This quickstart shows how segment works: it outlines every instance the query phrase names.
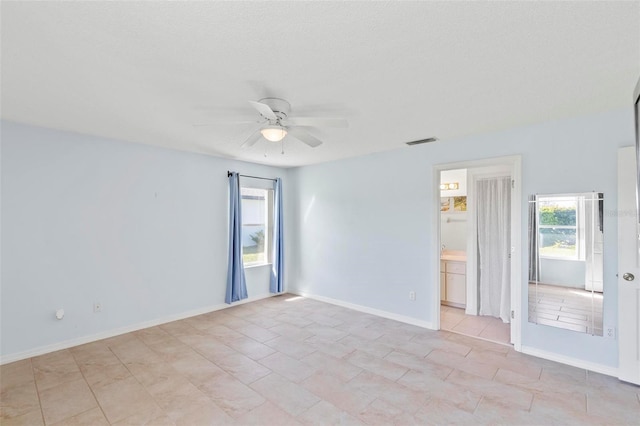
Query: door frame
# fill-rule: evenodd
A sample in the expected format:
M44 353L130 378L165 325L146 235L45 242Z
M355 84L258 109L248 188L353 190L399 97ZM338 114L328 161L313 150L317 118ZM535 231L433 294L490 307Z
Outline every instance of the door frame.
M440 197L440 175L442 171L457 169L473 169L493 167L508 166L512 180L511 215L511 308L513 312L511 323L511 341L516 351L521 351L522 309L522 230L521 161L521 156L511 156L482 159L434 165L433 170L433 218L432 227L435 231L435 238L432 238L432 249L434 254L432 262L433 274L433 311L432 324L436 330L440 330L440 256L441 240ZM477 256L475 249L469 256ZM472 177L468 175L468 182L472 182Z
M618 313L618 378L623 381L640 385L640 283L640 261L639 240L640 230L637 219L637 207L635 197L628 195L636 193L636 150L634 146L618 148L618 233L618 263L617 267L618 303L617 309ZM631 283L623 279L623 273L632 273L637 277Z

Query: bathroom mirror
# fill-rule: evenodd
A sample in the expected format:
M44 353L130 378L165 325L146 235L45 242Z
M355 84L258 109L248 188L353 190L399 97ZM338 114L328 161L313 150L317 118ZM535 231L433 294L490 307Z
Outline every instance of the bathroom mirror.
M529 261L528 314L529 322L601 336L603 331L603 193L589 193L534 195L529 198Z

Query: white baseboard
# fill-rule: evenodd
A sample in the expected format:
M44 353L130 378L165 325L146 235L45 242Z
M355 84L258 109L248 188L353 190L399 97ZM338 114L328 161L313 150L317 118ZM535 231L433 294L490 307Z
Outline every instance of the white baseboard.
M104 339L170 322L188 318L279 295L282 294L268 294L243 300L230 305L224 303L197 309L119 328L35 348L29 350L0 357L0 365L9 363ZM436 330L431 322L419 320L414 318L344 301L297 291L289 291L289 293L335 305L361 312L405 323L432 330ZM586 361L522 345L522 353L603 374L618 378L618 368Z
M268 294L260 296L248 298L234 303L230 305L225 303L215 305L196 309L181 313L130 325L94 334L80 337L48 345L42 346L21 352L7 355L0 357L0 365L9 363L53 352L88 343L155 326L212 312L255 301L275 296L282 294Z
M331 298L293 290L288 292L290 293L358 311L429 329L435 330L431 322L418 320L414 318L388 312ZM530 347L522 346L522 352L526 354L553 361L595 372L615 377L618 377L618 368L590 362Z
M550 352L531 347L529 347L522 345L522 353L568 365L579 368L607 375L614 377L618 377L618 368L595 363L578 359L571 357Z
M385 318L390 319L428 329L432 330L436 330L431 322L424 321L416 319L415 318L389 312L347 302L322 296L319 296L303 292L293 290L288 292L291 294L295 294L304 297L324 302L343 307Z

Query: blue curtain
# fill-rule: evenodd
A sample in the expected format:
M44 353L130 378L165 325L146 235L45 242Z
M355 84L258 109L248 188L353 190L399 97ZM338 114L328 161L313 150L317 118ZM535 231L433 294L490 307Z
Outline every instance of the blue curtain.
M270 293L282 293L284 290L284 246L283 223L282 183L280 178L277 178L274 183L274 219L273 248L274 258L273 260L270 281Z
M227 304L247 298L247 293L243 262L242 253L242 236L241 201L239 174L235 172L229 172L229 242L227 283L225 301Z

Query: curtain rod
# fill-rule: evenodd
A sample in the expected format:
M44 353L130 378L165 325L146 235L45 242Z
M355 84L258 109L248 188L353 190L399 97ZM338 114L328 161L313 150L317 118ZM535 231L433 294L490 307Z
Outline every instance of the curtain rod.
M256 179L267 180L276 181L276 179L270 178L260 177L256 176L246 175L239 174L240 177L243 177ZM228 171L228 177L232 175L230 174L233 172Z

